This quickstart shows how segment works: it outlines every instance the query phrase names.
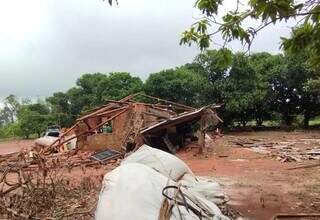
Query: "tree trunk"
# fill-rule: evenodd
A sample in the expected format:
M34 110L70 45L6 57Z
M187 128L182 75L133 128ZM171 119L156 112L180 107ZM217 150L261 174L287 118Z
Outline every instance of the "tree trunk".
M310 115L309 112L305 112L304 117L303 124L304 128L308 128L309 126Z
M263 122L264 121L260 118L257 118L256 121L257 126L260 127L262 126Z
M283 116L283 119L285 123L287 126L291 126L293 122L293 116L292 116L287 113L286 112Z
M13 112L10 116L10 119L11 123L14 123L14 117Z

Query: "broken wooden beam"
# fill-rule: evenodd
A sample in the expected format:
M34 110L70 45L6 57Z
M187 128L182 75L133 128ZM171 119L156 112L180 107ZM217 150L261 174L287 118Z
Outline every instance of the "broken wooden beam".
M65 143L66 143L73 139L83 135L87 133L89 133L95 130L100 127L101 127L105 124L117 117L123 113L128 110L128 107L126 108L120 112L114 115L107 120L101 123L87 131L82 132L79 134L69 138L58 144L56 147L58 147Z
M156 97L154 97L149 95L143 94L139 94L142 96L152 99L159 101L160 101L171 104L177 106L185 108L187 110L195 110L195 108L185 105L181 104L171 101L166 100Z
M166 117L166 116L154 113L150 112L143 111L142 113L147 115L154 116L160 118L168 119L171 117Z

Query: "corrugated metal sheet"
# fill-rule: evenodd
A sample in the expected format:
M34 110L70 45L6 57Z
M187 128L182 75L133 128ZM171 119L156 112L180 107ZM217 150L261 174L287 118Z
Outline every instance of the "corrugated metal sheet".
M140 133L140 134L144 134L154 130L157 129L158 129L172 125L181 123L189 121L202 115L204 110L206 109L206 106L195 111L182 114L175 117L173 117L158 123L141 130Z

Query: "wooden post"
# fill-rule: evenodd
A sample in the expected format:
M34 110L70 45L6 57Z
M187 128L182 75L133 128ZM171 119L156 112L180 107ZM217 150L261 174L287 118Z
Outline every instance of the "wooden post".
M199 150L199 154L203 154L205 147L205 118L202 114L200 121L199 136L199 138L198 143L200 147Z

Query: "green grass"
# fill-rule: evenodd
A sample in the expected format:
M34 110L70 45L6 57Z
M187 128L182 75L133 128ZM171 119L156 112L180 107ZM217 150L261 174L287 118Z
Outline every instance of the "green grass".
M267 127L271 127L278 126L281 124L280 121L270 120L266 120L268 121L264 121L262 125ZM252 121L248 121L246 125L246 126L251 127L249 126L253 127L258 125L257 124L255 120L250 120ZM241 124L237 123L234 123L233 126L236 127L240 126L241 128Z
M268 121L264 121L263 124L264 126L269 127L279 126L281 123L279 121L275 121L269 120Z
M4 138L0 138L0 143L3 142L5 142L9 141L20 140L24 138L20 137L6 137Z
M262 125L266 127L274 127L282 125L280 120L265 120ZM300 116L297 116L293 122L293 126L298 126L298 127L303 125L303 116L299 115ZM309 125L312 126L320 126L320 116L317 116L309 121ZM256 121L254 120L252 120L248 122L246 126L251 127L257 126ZM233 126L235 127L240 126L242 126L238 124L240 123L234 123Z
M310 120L309 125L311 126L320 125L320 116L318 116Z

